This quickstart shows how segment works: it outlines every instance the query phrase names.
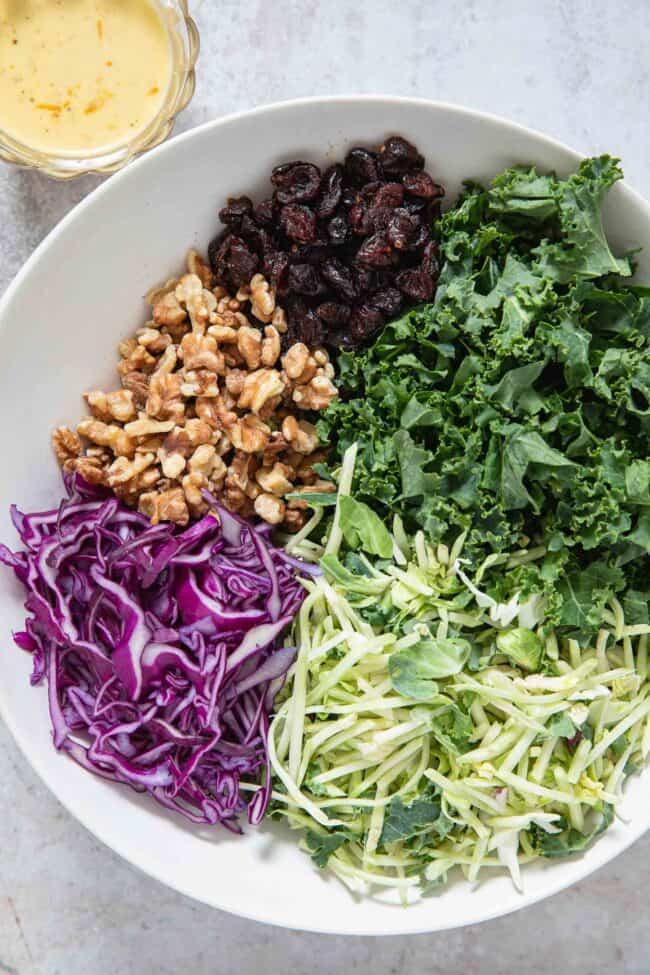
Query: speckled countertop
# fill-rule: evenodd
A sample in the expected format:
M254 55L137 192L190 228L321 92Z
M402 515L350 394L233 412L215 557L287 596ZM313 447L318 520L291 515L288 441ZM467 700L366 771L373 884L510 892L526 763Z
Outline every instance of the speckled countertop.
M650 971L650 919L645 892L650 888L650 836L590 879L540 905L501 920L440 935L382 939L329 938L268 928L202 907L144 877L100 845L64 811L25 764L13 742L0 723L0 975L214 975L247 975L258 971L321 975L341 972L374 975L509 975L513 972L647 975ZM374 92L432 97L494 112L547 132L586 153L606 150L623 156L628 182L650 197L650 173L646 164L650 135L648 107L650 18L649 0L501 0L272 0L206 0L192 4L203 40L196 97L179 122L177 132L224 113L268 101L312 94ZM65 185L0 166L0 292L39 241L98 181L91 178Z

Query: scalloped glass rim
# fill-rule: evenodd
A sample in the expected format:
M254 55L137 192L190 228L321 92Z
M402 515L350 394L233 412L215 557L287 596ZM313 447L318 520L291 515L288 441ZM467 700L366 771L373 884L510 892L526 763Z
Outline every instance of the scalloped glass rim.
M195 91L195 68L200 48L200 36L195 23L189 14L187 0L166 0L163 7L178 14L178 21L170 32L174 64L167 97L160 110L151 122L128 141L79 155L71 152L43 152L18 141L0 128L0 159L22 168L35 169L55 179L65 180L89 174L108 174L120 169L133 159L164 141L171 132L177 116L189 103Z

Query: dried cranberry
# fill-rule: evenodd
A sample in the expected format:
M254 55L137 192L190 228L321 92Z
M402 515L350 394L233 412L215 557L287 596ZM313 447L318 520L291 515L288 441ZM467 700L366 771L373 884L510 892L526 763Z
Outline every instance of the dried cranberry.
M275 167L272 172L271 181L276 188L276 197L279 203L283 204L309 202L317 197L320 185L320 171L314 164L297 161L288 163Z
M426 222L431 208L430 201L420 198L408 198L404 200L403 206L410 214L419 215L422 220Z
M217 283L225 279L226 267L225 261L229 243L232 235L227 231L219 234L212 239L208 246L208 260L212 270L217 278Z
M250 216L246 215L242 219L239 231L239 235L245 240L249 247L260 255L276 250L276 243L267 229L258 226Z
M331 329L338 329L342 328L348 323L351 313L351 309L349 305L333 302L323 302L316 310L319 317L324 324Z
M422 269L426 271L434 280L437 280L439 269L439 250L436 241L430 241L426 246L423 253L422 262Z
M355 235L360 236L364 236L369 233L371 228L368 219L368 211L366 207L363 203L356 203L350 208L348 216L350 228Z
M380 186L374 194L372 202L373 207L384 207L393 208L400 207L404 198L404 187L399 183L393 182L389 182Z
M292 263L297 264L308 264L319 265L330 255L330 248L328 243L318 239L313 242L292 248Z
M297 313L295 310L289 314L289 327L287 337L287 346L300 341L312 348L323 344L325 336L325 328L317 314L312 310L307 310L303 313Z
M283 296L287 294L288 290L290 259L289 255L285 252L278 251L266 255L264 260L263 271L264 275L279 296Z
M378 289L378 275L382 272L359 266L354 267L354 278L356 286L356 291L359 296L364 296L370 292Z
M389 266L394 260L392 248L387 236L383 233L379 232L372 235L365 240L359 249L356 260L361 264L372 268Z
M359 200L359 191L354 187L344 185L342 193L342 203L345 207L349 207L360 201Z
M433 295L435 286L433 279L425 270L416 268L402 271L396 277L396 283L403 295L413 301L425 301L430 300Z
M321 180L321 198L316 209L316 214L319 219L325 219L333 216L341 201L342 196L343 168L339 163L327 169Z
M350 328L351 337L358 341L362 341L368 338L382 327L384 323L384 317L379 310L367 304L363 304L356 308L352 317Z
M299 294L313 297L322 293L324 289L323 283L315 267L309 264L292 264L289 270L289 286L292 291Z
M358 193L359 199L364 201L371 202L382 185L384 185L381 181L377 180L363 185Z
M288 204L282 208L280 216L281 225L287 236L299 243L308 243L314 240L316 236L316 216L308 207L298 204Z
M245 196L228 198L227 206L223 207L219 212L219 217L221 222L238 231L243 217L252 211L253 204L249 197Z
M372 306L380 311L387 319L397 315L401 308L403 299L400 291L393 287L388 287L374 293L369 301Z
M233 235L228 235L220 244L216 252L211 244L208 253L212 269L218 282L237 288L244 284L248 284L251 278L258 268L259 262L257 255L253 253L242 239Z
M391 245L398 250L405 250L409 248L416 239L421 227L421 223L418 217L410 214L405 210L400 208L394 211L393 215L387 228L387 237Z
M322 264L321 273L326 282L342 297L347 301L353 301L357 296L356 290L351 270L337 258L329 258Z
M435 183L431 176L424 171L406 172L402 178L403 186L408 193L417 198L430 199L435 199L440 197L445 193L440 185Z
M384 172L391 175L405 173L415 169L421 169L424 164L424 159L415 146L402 137L398 136L392 136L380 147L379 156Z
M275 225L276 213L277 208L273 199L269 198L260 202L254 207L253 216L256 222L260 225L266 228L270 228Z
M374 232L386 230L395 212L393 208L385 206L373 206L368 210L366 222L369 230Z
M327 226L327 231L329 239L332 245L337 246L344 244L348 237L349 229L349 225L347 219L342 215L335 215L329 222Z
M355 186L360 187L368 183L377 181L380 177L380 168L378 164L376 154L364 148L354 148L346 155L344 167L346 179Z

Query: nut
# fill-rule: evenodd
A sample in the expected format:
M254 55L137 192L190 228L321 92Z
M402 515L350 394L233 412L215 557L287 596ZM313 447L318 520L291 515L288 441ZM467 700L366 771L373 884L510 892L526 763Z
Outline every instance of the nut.
M230 344L237 341L237 333L236 329L228 325L218 323L210 326L207 331L209 335L213 337L217 343Z
M158 370L151 378L145 408L146 414L158 420L180 422L185 410L181 394L182 376L177 373L168 373Z
M189 521L189 511L182 488L178 487L160 493L152 492L141 495L138 505L138 510L150 519L152 524L156 525L161 521L169 521L185 526Z
M258 369L261 363L262 351L262 336L259 330L248 325L240 327L237 336L237 346L239 351L243 357L249 370L254 370Z
M149 292L153 318L119 344L121 389L107 393L94 389L85 395L92 415L80 420L77 433L62 427L52 433L57 458L65 471L76 471L92 483L107 485L125 504L139 508L155 522L169 520L182 524L208 510L201 492L207 487L230 508L246 518L256 513L270 522L294 530L307 518L305 502L293 498L287 508L281 496L320 483L313 469L314 461L324 459L313 425L295 415L298 409L321 409L335 394L332 366L324 349L312 352L302 343L293 344L281 360L281 334L287 331L286 317L266 279L259 273L233 297L222 286L212 289L213 274L202 256L191 250L187 259L188 273ZM250 325L248 314L263 322L263 331Z
M268 443L270 435L270 429L261 420L249 414L242 420L237 420L228 431L229 437L234 448L249 454L262 452Z
M276 307L272 319L271 323L277 330L281 334L285 334L288 329L288 325L285 312L281 307Z
M106 483L107 477L107 472L103 467L99 459L85 456L76 459L67 463L67 469L73 471L81 476L88 484L95 485L102 485Z
M282 496L292 490L292 484L286 475L292 473L291 469L280 463L276 462L270 470L262 468L258 470L255 476L257 481L265 493L270 493L278 496Z
M133 460L130 460L125 457L117 457L108 469L107 474L108 485L112 487L128 482L154 463L155 457L151 452L144 454L136 454Z
M219 457L217 456L215 447L211 444L204 444L197 447L189 461L189 465L190 471L201 473L207 478L210 476L217 462L223 465L225 474L225 466Z
M209 266L200 254L195 249L189 249L187 256L187 266L190 273L199 277L204 288L211 289L213 284L213 275Z
M191 447L195 448L203 444L211 442L213 435L210 425L200 418L196 418L187 421L185 425L185 430L188 436Z
M216 374L206 369L192 370L185 372L184 381L181 385L180 389L183 396L187 398L198 397L215 397L219 395L219 386Z
M131 457L135 451L135 442L126 430L113 424L106 424L93 418L86 418L79 423L76 431L79 435L100 446L109 447L115 455Z
M150 378L145 373L134 371L123 375L122 380L122 384L124 388L132 392L134 405L138 409L144 409L148 395Z
M183 477L182 485L188 507L191 513L196 516L201 514L208 510L208 505L203 498L202 491L208 488L208 482L206 476L197 470Z
M285 503L279 498L272 494L262 493L254 500L254 510L263 520L271 524L280 524L285 516L286 508Z
M247 374L244 370L238 369L231 369L226 376L225 383L227 391L233 396L237 397L243 392L245 381Z
M163 295L153 304L152 313L152 317L154 322L159 325L167 325L176 326L186 321L187 317L187 312L181 305L178 298L174 292L170 292Z
M175 291L176 299L185 305L191 321L193 330L203 335L210 320L210 316L217 309L217 300L210 290L205 289L199 276L195 274L186 274L180 280Z
M280 355L281 347L279 333L275 327L268 324L264 331L265 338L262 343L261 358L261 362L263 366L270 367L274 366Z
M292 399L301 409L319 411L324 410L334 398L338 395L338 391L329 378L324 376L316 376L305 386L299 386L293 391Z
M271 322L275 308L275 296L269 284L261 274L255 274L251 280L250 285L250 293L251 309L252 313L256 318L265 323Z
M61 425L52 432L52 442L55 455L59 464L62 466L67 462L78 457L82 451L82 444L77 434L67 427Z
M285 372L290 380L297 380L303 373L310 357L308 347L303 343L294 343L289 349L282 359L282 364Z
M280 395L284 392L285 385L278 371L271 369L258 369L247 376L244 382L244 387L237 404L240 409L250 408L254 412L259 412L267 401L271 398Z
M237 414L228 408L222 396L217 396L213 398L197 398L196 403L196 409L198 417L215 429L220 430L228 430L237 420Z
M306 511L294 508L286 509L282 526L292 533L299 531L305 524L307 520L307 516Z
M296 452L307 455L313 452L318 445L318 438L315 427L310 423L304 420L298 421L294 416L290 415L284 419L282 426L282 432L283 436Z
M161 467L163 475L171 480L178 480L185 469L186 465L186 459L184 455L181 451L174 451L168 452L163 445L158 450L157 454Z
M180 347L180 356L183 361L185 371L205 369L213 373L222 375L225 371L225 363L223 354L218 352L217 342L214 337L207 335L200 335L196 333L189 333L183 337Z
M147 351L156 356L162 354L172 341L171 337L168 334L162 333L156 328L145 327L136 332L138 344L147 349Z
M173 420L158 421L150 417L145 413L140 413L138 419L128 424L124 428L124 432L131 437L141 437L154 434L166 433L172 430L174 426Z

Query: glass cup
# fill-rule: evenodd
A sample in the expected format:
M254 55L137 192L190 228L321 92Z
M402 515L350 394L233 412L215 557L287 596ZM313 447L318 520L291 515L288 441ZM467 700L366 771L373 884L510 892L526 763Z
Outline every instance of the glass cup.
M189 13L187 0L158 0L156 5L169 40L172 60L171 77L165 100L158 112L146 126L130 137L110 145L81 152L40 150L21 142L0 128L0 158L22 167L36 169L55 179L67 179L91 173L111 173L121 168L135 157L159 144L169 135L177 116L190 102L195 90L195 68L200 46L198 30Z

